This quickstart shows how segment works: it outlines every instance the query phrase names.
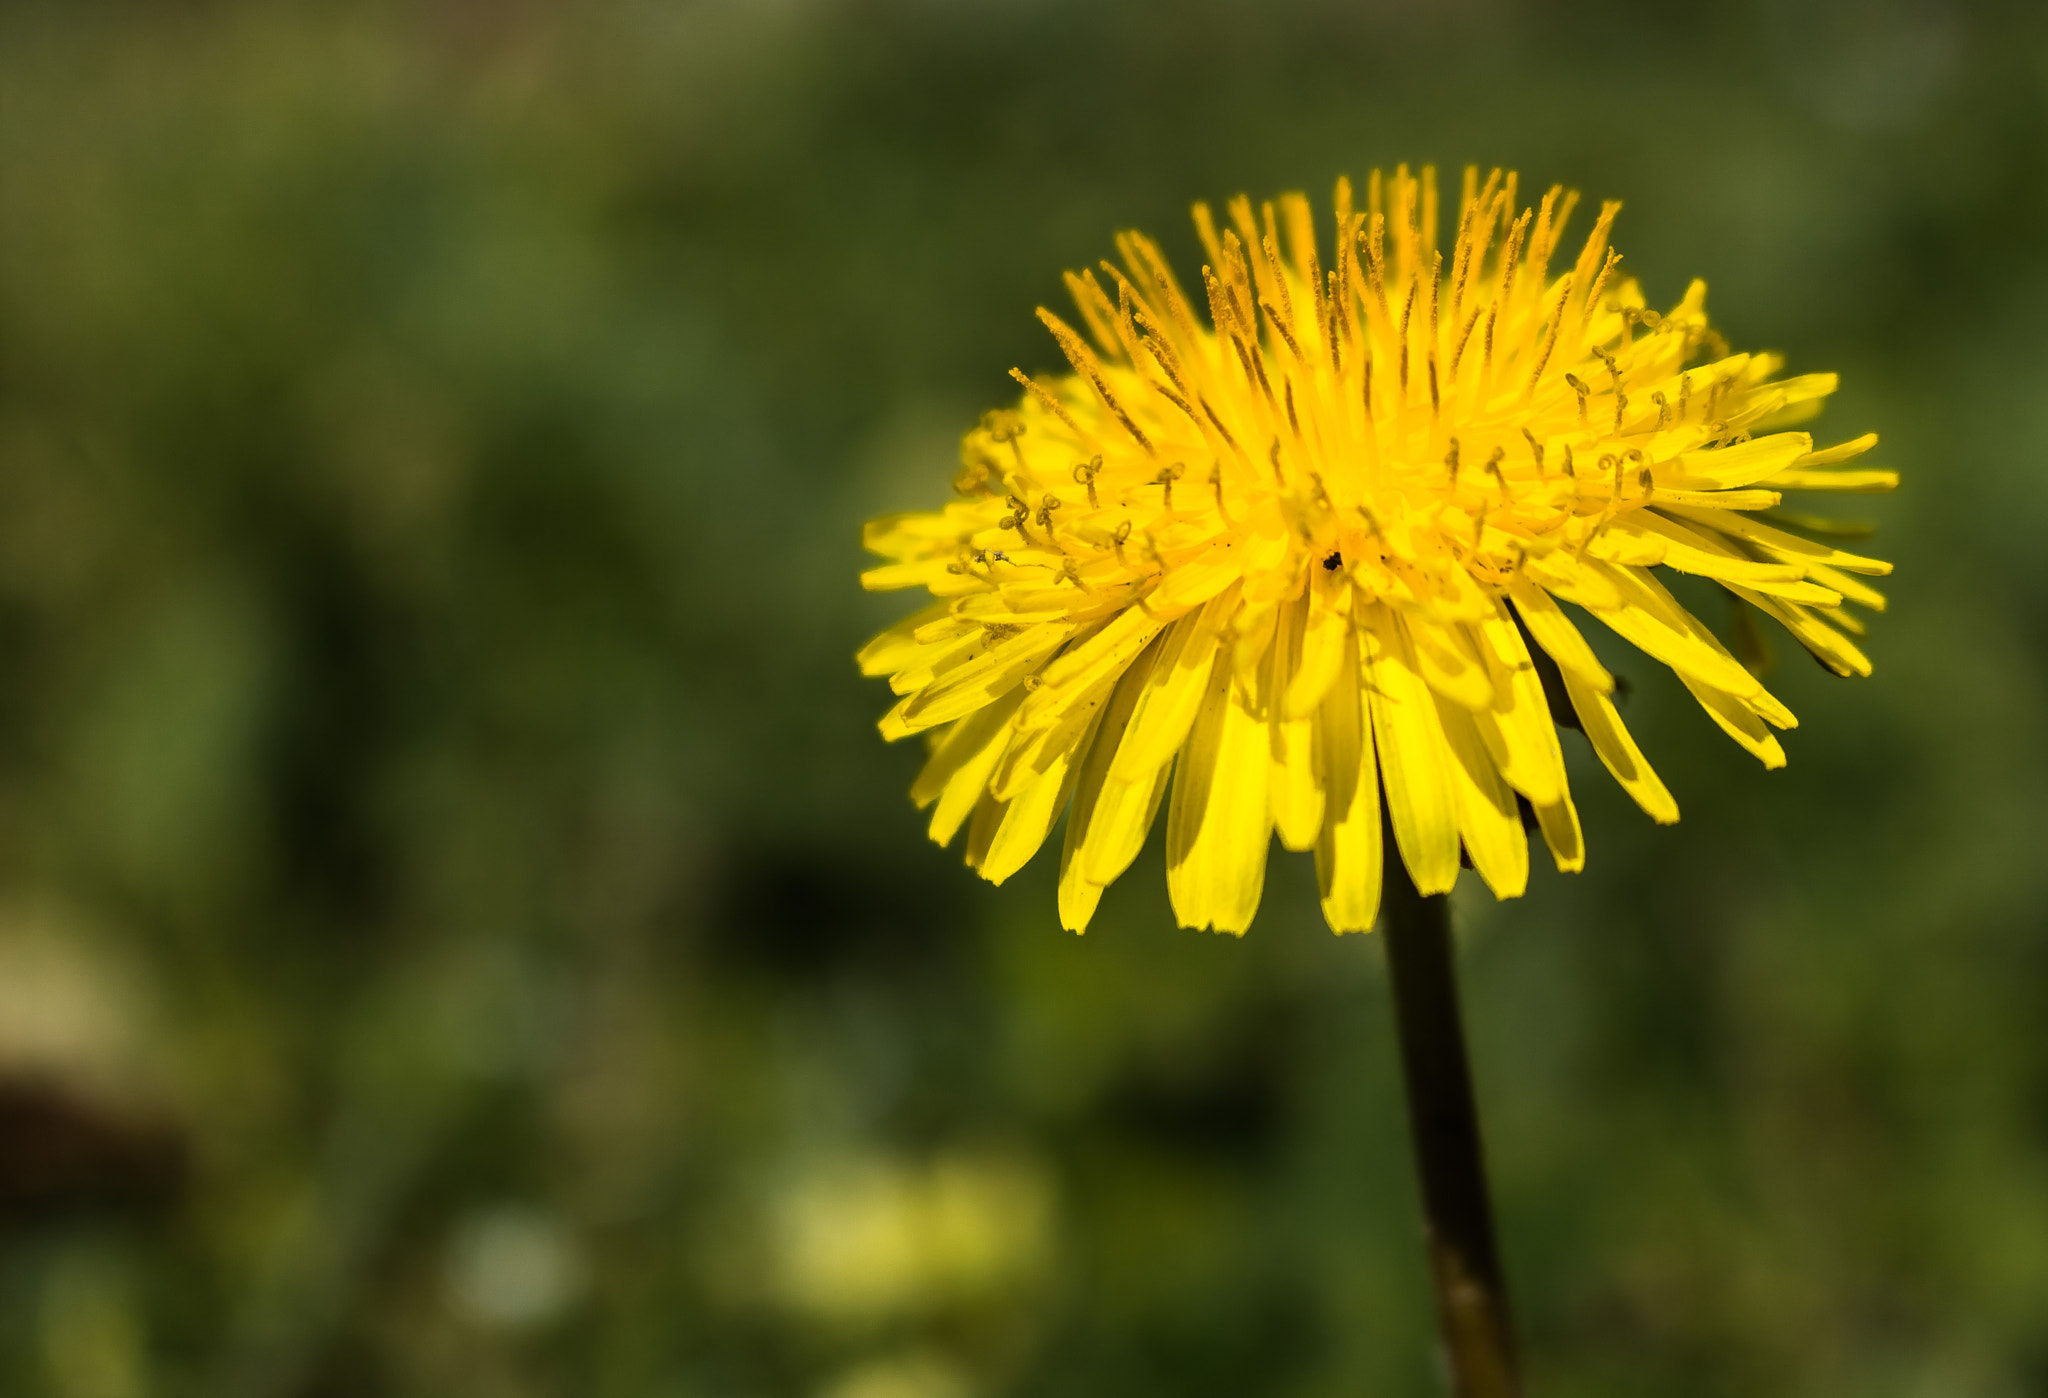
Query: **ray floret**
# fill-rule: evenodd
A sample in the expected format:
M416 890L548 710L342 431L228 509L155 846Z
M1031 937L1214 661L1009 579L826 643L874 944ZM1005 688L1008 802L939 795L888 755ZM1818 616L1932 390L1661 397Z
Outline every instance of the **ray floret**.
M1328 242L1302 196L1194 210L1206 257L1199 284L1183 284L1143 234L1118 235L1119 263L1068 276L1079 324L1040 309L1070 372L1017 378L1023 394L966 435L951 504L870 522L864 543L886 562L862 576L869 589L925 588L934 601L863 648L859 663L902 696L879 725L890 740L926 733L931 754L912 791L942 845L964 834L967 862L996 883L1023 867L1067 815L1058 900L1064 924L1080 931L1164 810L1169 894L1182 924L1242 933L1257 912L1270 842L1314 853L1327 920L1336 931L1369 929L1378 910L1383 858L1397 852L1423 894L1446 891L1468 863L1498 897L1524 891L1532 826L1563 871L1585 860L1556 723L1578 727L1615 780L1657 822L1679 812L1615 709L1612 678L1581 631L1587 617L1674 673L1719 728L1772 768L1794 715L1762 686L1749 616L1761 611L1837 674L1869 673L1852 607L1883 608L1866 578L1890 566L1809 536L1839 532L1782 506L1788 493L1886 491L1897 475L1863 464L1875 434L1821 449L1800 429L1837 385L1832 373L1781 377L1778 355L1732 353L1707 320L1701 281L1666 312L1653 311L1607 241L1619 205L1607 203L1574 255L1563 238L1577 195L1553 187L1535 208L1518 208L1516 176L1467 170L1448 253L1438 245L1435 174L1403 168L1356 191L1340 180ZM1657 570L1708 579L1742 608L1734 650L1672 596ZM1382 850L1382 809L1397 850Z

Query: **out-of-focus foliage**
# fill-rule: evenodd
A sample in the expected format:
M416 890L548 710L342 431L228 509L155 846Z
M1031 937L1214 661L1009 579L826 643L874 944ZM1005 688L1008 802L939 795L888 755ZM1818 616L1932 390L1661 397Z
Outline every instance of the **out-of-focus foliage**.
M1703 274L1731 339L1846 373L1828 428L1882 431L1907 489L1872 508L1899 568L1870 683L1836 683L1780 645L1792 767L1752 771L1673 687L1645 674L1629 715L1686 811L1667 831L1584 779L1592 868L1503 908L1461 889L1468 999L1505 1234L1536 1391L1548 1395L2023 1395L2048 1383L2048 857L2048 577L2038 565L2048 513L2048 27L2030 6L1924 0L1648 7L1026 0L456 0L380 6L13 3L0 26L0 1391L72 1398L406 1394L856 1398L1421 1393L1431 1384L1429 1325L1377 945L1321 932L1304 860L1288 859L1244 942L1173 930L1152 852L1083 940L1058 931L1047 868L991 891L927 843L903 793L919 756L873 735L886 694L853 674L851 650L898 607L855 590L857 522L943 490L959 431L1057 354L1028 312L1137 224L1193 266L1189 199L1309 187L1395 160L1498 163L1628 201L1618 239L1656 301Z

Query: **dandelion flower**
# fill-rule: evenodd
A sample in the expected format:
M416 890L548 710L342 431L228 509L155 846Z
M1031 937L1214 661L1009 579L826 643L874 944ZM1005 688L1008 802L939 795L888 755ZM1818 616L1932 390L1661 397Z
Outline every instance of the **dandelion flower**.
M1698 280L1669 312L1652 311L1608 244L1618 204L1605 204L1570 264L1553 267L1576 196L1557 188L1518 212L1516 176L1467 171L1449 254L1438 250L1434 172L1369 181L1362 209L1339 181L1332 244L1320 246L1306 199L1232 203L1221 231L1205 205L1193 210L1208 264L1191 296L1147 237L1119 235L1120 264L1067 277L1081 327L1040 309L1072 372L1020 381L1022 398L966 435L951 504L871 521L864 542L889 562L862 575L868 589L925 588L935 601L866 645L858 660L902 697L879 725L889 739L928 733L931 754L912 791L942 846L966 829L966 861L997 884L1026 864L1067 811L1058 898L1063 923L1078 932L1139 850L1164 801L1170 901L1181 924L1243 932L1259 904L1270 840L1315 853L1325 917L1338 932L1371 927L1382 887L1382 795L1399 854L1420 893L1447 892L1467 861L1499 898L1521 894L1529 872L1525 810L1563 871L1585 859L1555 724L1579 726L1614 779L1659 823L1679 811L1615 711L1612 679L1563 602L1673 671L1721 729L1770 768L1794 715L1760 683L1747 620L1736 631L1740 660L1659 581L1659 567L1712 580L1844 676L1870 671L1848 603L1879 609L1884 599L1859 578L1890 566L1816 540L1826 523L1778 510L1785 492L1889 490L1896 473L1853 465L1875 435L1819 450L1800 424L1837 385L1833 373L1782 378L1777 354L1733 354L1709 325Z

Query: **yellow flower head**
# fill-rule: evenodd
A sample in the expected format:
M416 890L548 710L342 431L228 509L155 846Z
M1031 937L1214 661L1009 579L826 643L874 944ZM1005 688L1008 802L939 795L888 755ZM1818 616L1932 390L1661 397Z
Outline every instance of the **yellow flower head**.
M1171 782L1166 838L1170 899L1182 924L1242 932L1256 913L1270 838L1315 853L1325 915L1336 931L1370 928L1380 899L1382 791L1401 858L1423 893L1449 890L1465 857L1498 897L1519 895L1527 880L1526 808L1561 870L1578 870L1585 856L1553 722L1578 725L1615 779L1660 823L1679 814L1610 702L1614 682L1559 601L1571 603L1674 672L1717 724L1769 767L1785 761L1772 732L1794 717L1656 578L1656 565L1709 579L1781 624L1832 671L1868 674L1846 601L1881 609L1883 598L1851 574L1886 574L1890 565L1811 540L1819 522L1776 512L1783 492L1889 490L1896 473L1850 467L1876 436L1821 450L1792 426L1816 412L1836 376L1777 377L1780 356L1730 353L1705 316L1703 282L1660 316L1609 252L1610 202L1569 266L1550 267L1577 196L1556 188L1518 214L1515 175L1467 173L1450 252L1438 251L1435 180L1372 175L1361 210L1347 181L1336 187L1334 251L1319 248L1307 200L1233 201L1223 233L1199 204L1206 324L1151 240L1121 234L1122 265L1067 278L1087 334L1040 310L1074 372L1048 381L1013 372L1027 393L966 436L952 504L871 522L865 545L891 562L863 575L869 589L925 587L937 601L874 639L858 658L903 697L880 723L887 738L928 731L932 754L912 790L942 845L967 826L967 862L998 884L1024 865L1068 808L1059 900L1063 922L1077 931L1140 848Z

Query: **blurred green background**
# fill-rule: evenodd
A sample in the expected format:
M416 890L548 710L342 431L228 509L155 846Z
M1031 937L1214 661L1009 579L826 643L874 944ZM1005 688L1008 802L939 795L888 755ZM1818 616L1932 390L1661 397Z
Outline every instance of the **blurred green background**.
M1505 907L1460 888L1466 992L1506 1248L1536 1395L2048 1395L2048 20L2036 5L1902 0L1690 5L1178 0L438 0L397 3L0 4L0 1392L82 1398L436 1395L686 1398L1429 1394L1437 1381L1379 946L1321 929L1306 858L1277 856L1260 924L1242 942L1172 928L1155 847L1080 940L1058 930L1049 859L997 892L927 843L905 792L920 755L873 733L889 696L850 657L906 600L858 591L860 520L943 499L960 431L1058 356L1030 311L1137 225L1193 268L1190 200L1308 188L1391 162L1497 163L1627 202L1617 239L1657 305L1702 275L1729 339L1846 374L1824 432L1881 431L1906 489L1868 505L1899 568L1871 682L1837 683L1781 643L1778 688L1804 720L1783 773L1758 771L1656 667L1609 652L1637 682L1629 716L1686 813L1653 829L1570 740L1592 866Z

